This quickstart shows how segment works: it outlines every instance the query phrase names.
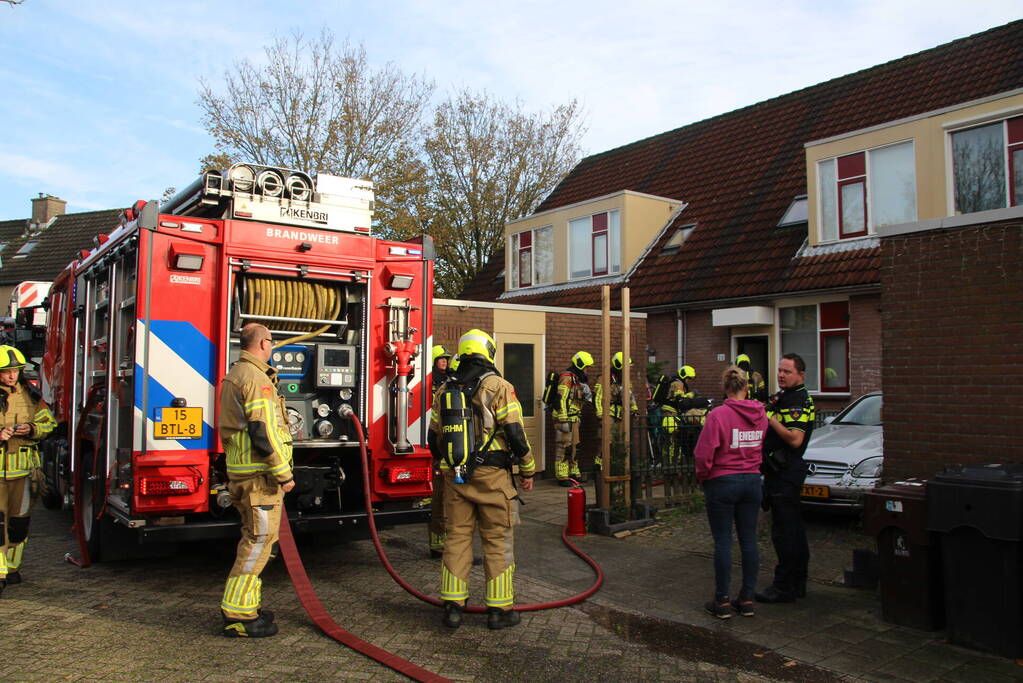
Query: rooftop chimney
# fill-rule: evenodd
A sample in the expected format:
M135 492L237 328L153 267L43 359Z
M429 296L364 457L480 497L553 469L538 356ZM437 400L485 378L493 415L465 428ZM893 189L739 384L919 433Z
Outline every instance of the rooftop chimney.
M31 223L37 225L45 225L56 216L65 214L67 202L56 197L43 193L39 193L39 197L32 199L32 214Z

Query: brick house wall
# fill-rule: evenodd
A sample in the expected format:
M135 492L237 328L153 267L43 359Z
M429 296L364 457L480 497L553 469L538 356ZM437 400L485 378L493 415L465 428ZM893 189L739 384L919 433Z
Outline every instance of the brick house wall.
M674 371L677 355L677 328L676 315L674 311L651 313L647 319L647 347L651 354L660 365L662 373L669 374Z
M1023 451L1018 447L1023 437L1023 338L1023 220L1010 221L886 235L881 239L882 375L885 393L883 415L886 482L912 476L926 477L954 463L1023 462ZM944 220L943 225L962 223L964 216Z
M849 301L850 323L849 355L851 373L850 380L850 397L855 398L869 392L880 390L882 385L882 339L881 294L869 295L851 296Z
M443 344L451 353L456 353L459 337L470 329L480 329L492 334L494 327L494 310L489 308L465 307L464 310L460 307L438 305L434 307L433 344Z
M721 373L731 364L730 349L731 342L730 328L712 326L712 310L691 310L683 312L683 363L692 366L698 375L690 385L699 395L716 399L722 398L721 381ZM724 354L725 361L717 361L717 354Z

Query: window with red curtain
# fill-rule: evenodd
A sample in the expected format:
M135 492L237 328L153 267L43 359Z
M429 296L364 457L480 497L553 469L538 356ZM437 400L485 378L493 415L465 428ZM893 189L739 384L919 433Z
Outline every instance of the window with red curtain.
M1023 205L1023 117L1017 117L1006 121L1008 149L1008 157L1010 176L1010 182L1009 189L1011 206Z
M863 152L842 156L837 159L839 237L843 238L863 235L867 234L866 158Z
M593 271L594 276L608 274L608 213L601 213L592 215L592 235L591 240Z
M820 327L820 391L825 392L846 392L850 391L849 376L849 312L848 301L822 303L819 305Z

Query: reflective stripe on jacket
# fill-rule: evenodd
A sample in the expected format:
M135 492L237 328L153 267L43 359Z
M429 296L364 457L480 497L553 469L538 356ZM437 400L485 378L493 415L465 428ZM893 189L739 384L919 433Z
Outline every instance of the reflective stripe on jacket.
M277 392L277 372L248 351L242 351L240 359L234 364L223 380L220 397L220 434L225 452L227 471L230 479L242 479L267 473L283 484L292 479L292 444L286 416L284 398Z
M555 422L575 422L581 420L582 407L586 400L586 390L571 371L561 372L557 388L558 396L555 410L551 413Z
M40 467L40 461L37 442L46 437L56 426L55 419L44 400L34 401L25 386L19 383L12 387L0 387L0 391L8 391L7 408L3 415L3 427L12 426L21 423L28 423L31 429L28 435L13 436L7 441L2 443L2 456L0 456L0 477L7 479L16 479L29 475L32 469Z

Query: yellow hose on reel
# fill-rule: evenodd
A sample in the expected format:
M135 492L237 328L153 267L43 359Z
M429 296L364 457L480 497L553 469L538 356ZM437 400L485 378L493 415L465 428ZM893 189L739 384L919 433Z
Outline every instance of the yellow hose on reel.
M323 283L269 278L246 278L247 295L242 303L245 315L320 319L325 320L337 320L342 308L343 297L339 288ZM311 323L262 320L262 323L274 329L303 332L299 335L274 343L275 348L312 338L329 330L331 325L316 327Z

